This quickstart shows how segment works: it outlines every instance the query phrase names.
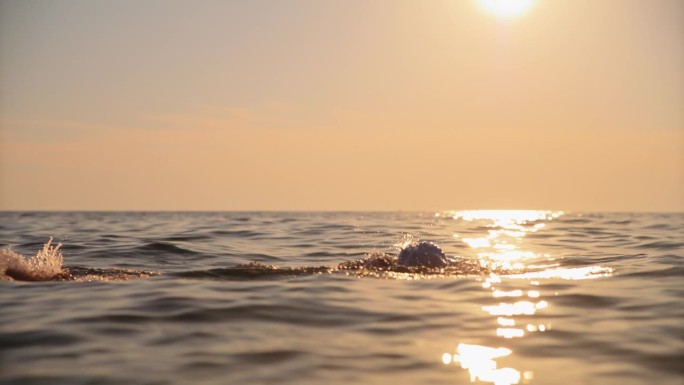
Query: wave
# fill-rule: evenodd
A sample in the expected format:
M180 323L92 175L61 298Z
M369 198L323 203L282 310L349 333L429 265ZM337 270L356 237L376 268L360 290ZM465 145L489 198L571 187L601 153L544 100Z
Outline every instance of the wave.
M143 245L139 246L132 251L144 254L150 254L167 253L181 255L193 255L198 253L195 251L183 248L174 244L166 242L150 241Z

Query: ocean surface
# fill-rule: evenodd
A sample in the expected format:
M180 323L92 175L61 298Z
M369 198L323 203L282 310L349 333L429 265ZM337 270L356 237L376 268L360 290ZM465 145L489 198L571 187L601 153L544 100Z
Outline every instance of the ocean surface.
M0 212L0 370L0 384L512 384L684 384L684 213L568 213L549 211L448 211L435 213L237 212L168 213L124 212ZM363 259L379 255L395 257L401 248L421 240L435 243L451 258L447 269L369 266Z

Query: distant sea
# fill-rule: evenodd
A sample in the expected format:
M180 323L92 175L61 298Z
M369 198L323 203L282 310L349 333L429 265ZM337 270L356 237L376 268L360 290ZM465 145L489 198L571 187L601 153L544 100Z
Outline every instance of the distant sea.
M684 384L684 213L580 213L548 211L447 211L422 213L303 212L0 212L0 371L0 384L497 384ZM401 248L419 241L433 241L451 260L450 268L367 267L363 260L373 255L397 256Z

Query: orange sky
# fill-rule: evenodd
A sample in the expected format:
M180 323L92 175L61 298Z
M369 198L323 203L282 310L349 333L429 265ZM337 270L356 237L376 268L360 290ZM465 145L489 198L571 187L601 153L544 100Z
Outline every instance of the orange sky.
M504 19L486 11L475 1L259 1L248 2L118 1L52 1L48 3L4 0L0 5L0 209L45 210L429 210L487 208L629 211L684 211L684 2L676 0L540 0L522 17Z

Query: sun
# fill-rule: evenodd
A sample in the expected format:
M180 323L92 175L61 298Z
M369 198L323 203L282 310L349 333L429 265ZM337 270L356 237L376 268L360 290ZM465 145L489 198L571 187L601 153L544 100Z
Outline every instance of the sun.
M512 18L523 15L525 13L532 7L534 0L477 0L481 7L494 14L500 17L507 18Z

